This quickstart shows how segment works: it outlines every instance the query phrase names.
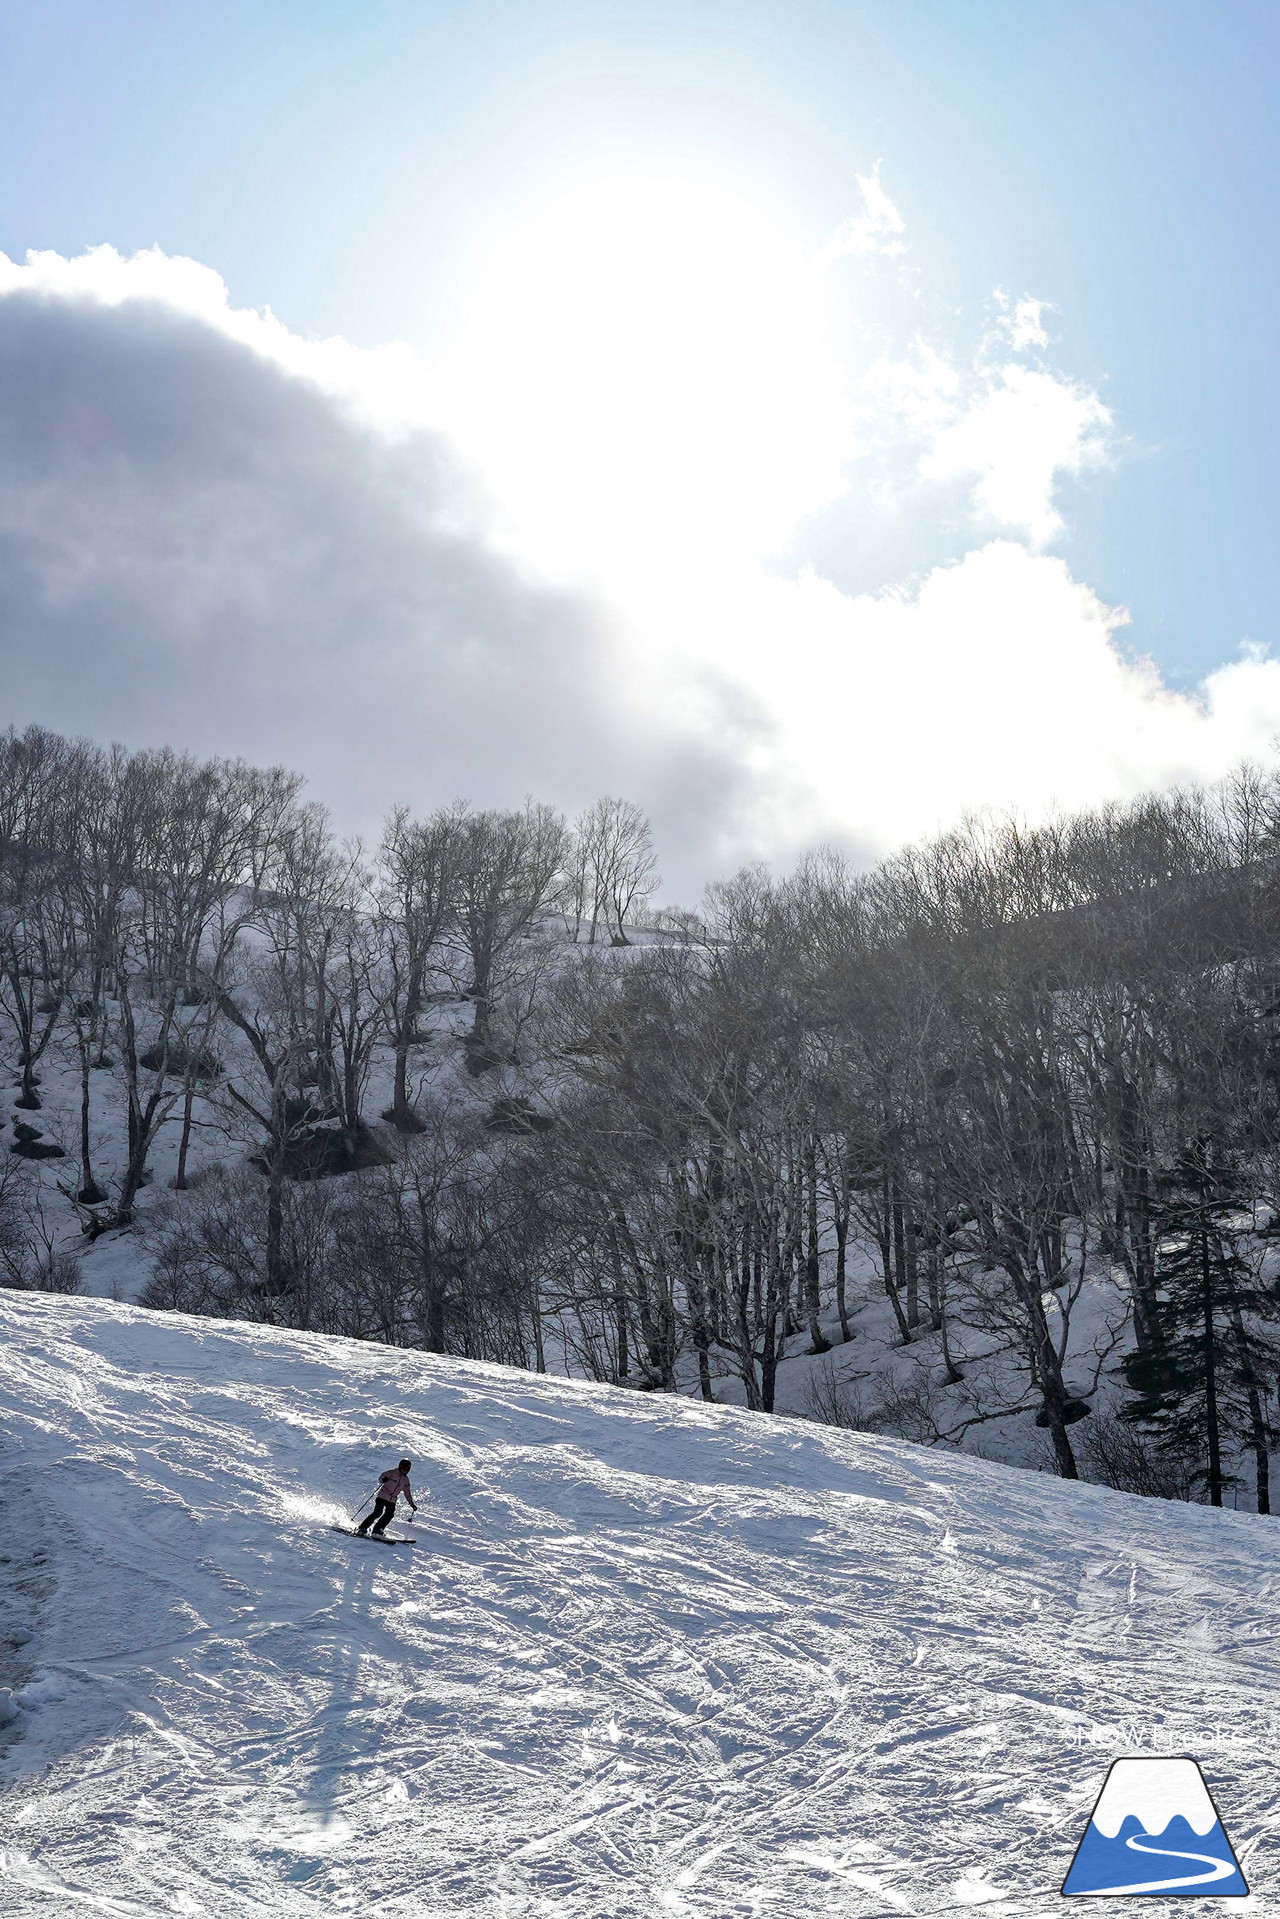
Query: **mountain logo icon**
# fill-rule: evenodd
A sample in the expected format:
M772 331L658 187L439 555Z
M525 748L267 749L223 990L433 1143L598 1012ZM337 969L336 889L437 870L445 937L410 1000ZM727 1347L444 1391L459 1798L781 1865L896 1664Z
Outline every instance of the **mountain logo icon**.
M1062 1887L1062 1896L1181 1895L1193 1897L1247 1896L1249 1889L1196 1760L1181 1758L1121 1758L1114 1761Z

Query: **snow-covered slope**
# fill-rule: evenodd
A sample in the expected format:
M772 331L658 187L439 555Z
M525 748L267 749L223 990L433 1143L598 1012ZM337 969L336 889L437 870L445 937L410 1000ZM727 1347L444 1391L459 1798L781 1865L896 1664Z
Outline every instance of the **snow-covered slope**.
M0 1908L8 1919L68 1914L533 1919L927 1914L984 1905L991 1914L1048 1915L1118 1741L1199 1757L1262 1912L1280 1911L1275 1758L1280 1731L1280 1560L1272 1521L1130 1498L908 1444L411 1353L230 1323L154 1316L124 1304L0 1294L0 1402L3 1412L0 1680L14 1686L0 1823ZM414 1551L361 1544L327 1529L403 1451L412 1455L423 1510ZM1181 1900L1113 1901L1149 1919Z

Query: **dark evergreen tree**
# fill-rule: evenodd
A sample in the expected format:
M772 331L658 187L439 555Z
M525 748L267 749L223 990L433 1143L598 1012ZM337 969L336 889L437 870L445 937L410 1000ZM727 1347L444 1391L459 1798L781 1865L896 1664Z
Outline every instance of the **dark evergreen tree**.
M1257 1511L1270 1512L1269 1449L1277 1438L1270 1417L1270 1387L1280 1363L1280 1345L1266 1328L1280 1320L1280 1302L1274 1289L1259 1285L1239 1249L1241 1209L1248 1203L1242 1176L1201 1141L1161 1177L1154 1340L1126 1357L1123 1371L1136 1396L1123 1416L1149 1428L1169 1450L1194 1446L1206 1464L1199 1475L1212 1505L1221 1506L1225 1487L1237 1483L1223 1461L1244 1446L1255 1456Z

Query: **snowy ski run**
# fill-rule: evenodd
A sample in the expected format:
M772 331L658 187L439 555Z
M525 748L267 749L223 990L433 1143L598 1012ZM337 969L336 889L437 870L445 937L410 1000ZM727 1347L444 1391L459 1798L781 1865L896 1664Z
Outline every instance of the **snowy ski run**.
M88 1301L0 1295L3 1476L0 1908L8 1919L184 1914L217 1919L455 1919L694 1919L882 1919L970 1910L1017 1919L1067 1912L1058 1892L1114 1757L1128 1751L1196 1757L1253 1893L1221 1911L1280 1913L1276 1753L1280 1721L1280 1559L1275 1521L1127 1496L886 1439L365 1344ZM360 1489L403 1453L413 1456L418 1551L364 1551L335 1536ZM1188 1910L1183 1898L1113 1898L1102 1910L1147 1919Z

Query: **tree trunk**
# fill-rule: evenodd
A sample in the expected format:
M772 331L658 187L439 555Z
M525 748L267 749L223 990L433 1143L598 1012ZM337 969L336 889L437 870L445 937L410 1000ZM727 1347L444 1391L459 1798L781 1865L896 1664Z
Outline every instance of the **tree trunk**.
M544 1346L540 1299L536 1279L532 1285L530 1294L531 1314L534 1332L536 1369L538 1373L545 1374L547 1370Z
M414 962L406 988L405 1002L394 1032L394 1077L391 1122L400 1132L416 1132L421 1130L421 1123L410 1107L408 1095L408 1060L409 1050L417 1031L417 1024L422 1008L424 966Z
M400 1133L417 1133L423 1131L423 1125L410 1104L408 1092L408 1057L413 1035L416 1031L416 1012L411 1018L408 1014L396 1029L394 1047L394 1074L391 1122Z
M778 1362L784 1354L791 1300L791 1277L790 1252L779 1247L772 1257L768 1284L761 1359L761 1410L772 1415L775 1407Z
M193 1085L189 1079L185 1089L182 1127L174 1186L175 1190L187 1190L187 1161L191 1134L194 1090Z
M1042 1399L1054 1448L1056 1465L1060 1476L1070 1479L1079 1479L1078 1468L1063 1417L1061 1396L1046 1391Z
M616 1322L616 1358L615 1377L618 1382L627 1379L629 1372L628 1323L626 1295L619 1284L615 1296Z
M781 1343L780 1330L785 1323L780 1312L776 1309L768 1316L764 1332L763 1348L760 1365L760 1410L771 1415L775 1409L777 1365Z
M909 1209L900 1205L898 1220L899 1230L901 1237L905 1278L905 1313L908 1326L914 1331L919 1328L920 1318L918 1278L918 1254L915 1223Z
M699 1382L701 1396L704 1401L711 1401L713 1397L709 1365L709 1341L700 1284L694 1280L689 1287L693 1339L698 1358Z
M936 1332L941 1332L944 1321L943 1291L941 1274L942 1270L942 1262L936 1244L929 1251L927 1267L927 1281L931 1329Z
M279 1138L272 1144L268 1175L268 1203L265 1280L267 1293L272 1297L279 1297L286 1289L283 1218L283 1192L285 1157L285 1141Z
M1204 1340L1206 1433L1209 1457L1208 1487L1211 1505L1221 1507L1223 1503L1223 1482L1220 1427L1217 1397L1217 1362L1213 1291L1207 1232L1203 1227L1198 1235L1200 1243Z
M1068 1397L1062 1377L1059 1359L1040 1298L1038 1271L1015 1270L1011 1260L1005 1267L1018 1289L1029 1323L1034 1371L1041 1395L1043 1414L1052 1440L1059 1476L1073 1480L1079 1477L1078 1467L1068 1434L1065 1416Z
M950 1345L950 1329L945 1290L940 1281L939 1288L939 1303L936 1327L940 1334L941 1351L946 1370L945 1377L947 1384L959 1384L964 1376L961 1370L956 1363Z
M1140 1350L1152 1350L1158 1342L1159 1315L1156 1300L1156 1269L1149 1173L1145 1164L1139 1164L1129 1180L1122 1177L1118 1182L1115 1223L1129 1254L1127 1258L1133 1289L1135 1342Z
M849 1213L846 1190L845 1201L837 1206L835 1214L836 1249L836 1300L842 1339L846 1344L852 1337L847 1306L847 1252Z
M1260 1514L1271 1514L1269 1464L1270 1436L1263 1406L1263 1399L1249 1349L1248 1337L1239 1303L1233 1288L1230 1297L1231 1317L1240 1364L1241 1376L1245 1385L1250 1416L1251 1440L1255 1461L1256 1511Z
M885 1293L892 1305L903 1344L910 1343L911 1332L903 1310L901 1295L895 1282L895 1253L893 1227L894 1203L889 1179L886 1173L881 1180L881 1230L877 1237L880 1250Z
M1253 1447L1255 1462L1256 1511L1260 1514L1270 1515L1270 1496L1269 1451L1265 1419L1263 1415L1261 1397L1256 1384L1250 1384L1247 1391L1251 1422Z
M91 1040L89 1036L77 1030L81 1087L79 1132L80 1136L81 1182L77 1198L83 1205L101 1204L107 1197L94 1178L91 1161L91 1101L90 1097L91 1053Z
M491 1069L495 1062L492 1043L492 1007L489 989L490 981L487 971L482 975L477 975L471 988L474 1005L473 1024L466 1041L465 1053L468 1070L475 1077Z
M431 1259L428 1263L426 1295L427 1314L426 1335L426 1350L436 1354L445 1354L445 1331L446 1282L437 1262ZM546 1369L540 1365L539 1370Z
M809 1327L812 1353L817 1354L830 1350L830 1342L825 1339L820 1326L820 1253L816 1148L812 1143L805 1156L804 1181L806 1204L806 1241L804 1263L804 1308Z
M30 1044L25 1044L20 1059L22 1076L20 1098L14 1103L26 1110L36 1110L41 1108L42 1103L36 1090L36 1081L34 1071L36 1061L34 1050Z

